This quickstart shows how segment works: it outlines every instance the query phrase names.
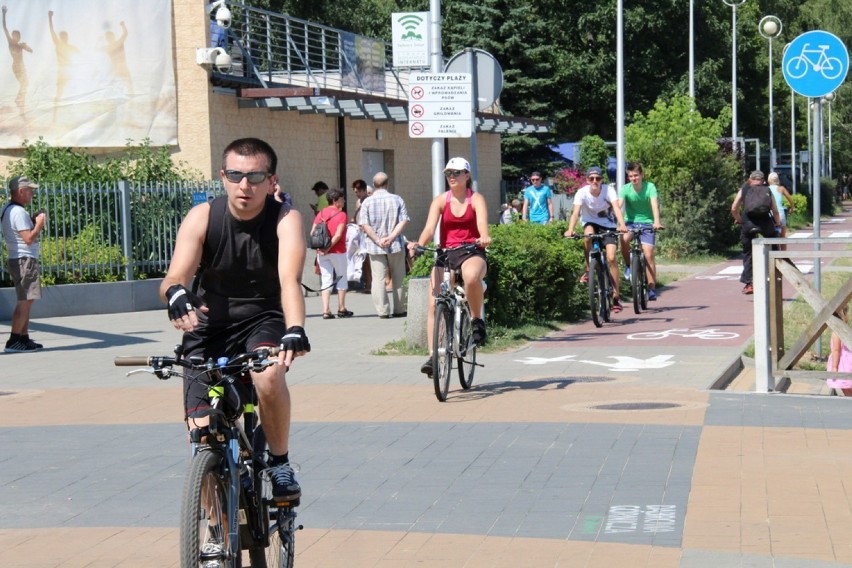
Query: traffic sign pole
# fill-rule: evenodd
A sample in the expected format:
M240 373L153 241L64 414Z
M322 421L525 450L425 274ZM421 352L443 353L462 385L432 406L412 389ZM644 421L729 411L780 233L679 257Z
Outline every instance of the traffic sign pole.
M478 193L478 150L476 130L476 115L478 96L476 54L472 48L466 48L465 50L471 77L471 89L472 93L470 111L471 130L470 143L470 157L469 162L471 166L471 172L472 190Z

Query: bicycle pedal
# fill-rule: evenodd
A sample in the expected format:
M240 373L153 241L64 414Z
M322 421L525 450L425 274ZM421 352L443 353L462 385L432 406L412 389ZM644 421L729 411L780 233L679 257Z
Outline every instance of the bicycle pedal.
M300 498L292 500L277 500L273 498L263 500L268 504L280 508L294 508L300 506Z

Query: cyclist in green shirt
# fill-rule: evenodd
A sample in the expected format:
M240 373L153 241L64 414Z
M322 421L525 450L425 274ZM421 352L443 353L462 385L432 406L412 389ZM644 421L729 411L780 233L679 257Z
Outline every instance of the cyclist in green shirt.
M628 229L648 228L663 229L660 218L658 198L656 186L652 182L644 181L644 176L642 164L638 162L630 162L627 168L629 182L619 189L619 206L624 206L625 212L625 219ZM648 299L653 301L657 298L655 289L656 277L656 270L654 253L656 235L652 233L643 233L640 237L647 264ZM629 246L635 235L629 231L622 235L622 254L626 268L625 276L629 281L630 275Z

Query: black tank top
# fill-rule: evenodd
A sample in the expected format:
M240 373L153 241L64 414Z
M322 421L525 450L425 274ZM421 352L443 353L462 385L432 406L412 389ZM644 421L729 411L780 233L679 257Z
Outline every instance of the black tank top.
M277 226L281 204L273 199L267 199L263 209L253 220L241 221L232 216L227 206L227 195L212 200L205 242L202 255L202 266L199 276L199 293L209 308L208 325L228 324L245 320L261 313L271 311L282 312L280 299L281 291L278 270L278 249Z

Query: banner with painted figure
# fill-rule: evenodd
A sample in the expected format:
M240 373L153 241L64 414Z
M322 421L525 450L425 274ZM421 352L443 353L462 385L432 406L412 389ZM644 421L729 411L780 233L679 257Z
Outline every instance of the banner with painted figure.
M385 46L383 42L348 32L341 32L341 48L342 86L347 87L364 89L374 93L385 93Z
M177 139L175 78L173 64L171 0L1 0L4 35L8 46L0 46L0 149L21 148L24 140L35 141L40 137L51 146L85 147L123 147L130 141L137 144L147 137L155 146L176 144Z

